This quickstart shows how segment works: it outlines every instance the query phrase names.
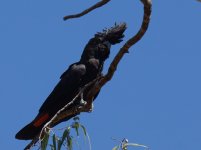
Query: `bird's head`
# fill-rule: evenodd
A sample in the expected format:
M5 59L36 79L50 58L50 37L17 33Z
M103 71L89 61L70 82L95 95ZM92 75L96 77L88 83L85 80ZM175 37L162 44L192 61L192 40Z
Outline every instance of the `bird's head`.
M81 57L81 60L88 60L92 58L99 59L100 61L104 61L109 57L111 45L113 45L121 42L123 37L124 37L124 34L123 34L126 29L126 25L127 24L123 23L118 25L115 24L115 26L110 28L111 29L104 29L103 32L99 32L91 39L89 41L85 48Z

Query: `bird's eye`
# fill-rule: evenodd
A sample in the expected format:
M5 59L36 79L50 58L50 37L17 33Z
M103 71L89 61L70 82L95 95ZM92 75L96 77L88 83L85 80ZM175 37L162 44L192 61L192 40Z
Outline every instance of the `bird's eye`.
M103 44L99 44L98 48L100 52L104 52L107 48L107 46Z
M111 43L107 41L106 41L102 43L106 46L107 46L108 49L112 48L111 47Z

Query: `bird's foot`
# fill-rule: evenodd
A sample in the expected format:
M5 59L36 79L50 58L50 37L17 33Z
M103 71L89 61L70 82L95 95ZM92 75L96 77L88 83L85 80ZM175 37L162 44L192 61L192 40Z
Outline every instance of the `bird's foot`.
M94 104L92 102L89 112L92 112L94 107Z
M88 104L87 103L84 99L81 99L79 104L80 106L84 106Z
M91 104L86 106L87 113L88 111L89 113L93 111L94 106L93 103Z

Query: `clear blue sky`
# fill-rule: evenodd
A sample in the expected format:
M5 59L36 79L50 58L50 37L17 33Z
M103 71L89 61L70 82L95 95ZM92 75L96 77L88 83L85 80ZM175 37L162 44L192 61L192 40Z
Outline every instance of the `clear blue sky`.
M194 0L189 0L175 1L176 0L158 1L153 0L153 12L149 29L144 38L136 45L130 49L130 53L126 55L120 64L116 73L112 81L103 88L95 103L94 111L91 114L85 113L81 115L81 121L86 127L91 138L92 146L93 150L111 149L116 143L110 138L113 137L119 139L128 138L130 142L141 143L147 145L153 150L197 150L201 148L201 37L201 3ZM27 143L27 141L19 141L14 138L17 131L27 123L33 119L37 113L40 106L59 80L59 77L70 64L79 60L80 56L85 45L95 32L100 31L105 27L110 27L116 22L127 22L128 26L125 39L128 39L139 28L142 18L142 6L140 2L136 0L112 1L106 6L91 13L79 19L64 22L61 18L65 15L80 11L94 3L92 0L62 0L58 1L48 0L0 0L0 64L1 71L0 82L0 96L1 104L0 115L1 149L22 149ZM119 48L123 43L112 48L112 54L105 67L105 72L109 63Z

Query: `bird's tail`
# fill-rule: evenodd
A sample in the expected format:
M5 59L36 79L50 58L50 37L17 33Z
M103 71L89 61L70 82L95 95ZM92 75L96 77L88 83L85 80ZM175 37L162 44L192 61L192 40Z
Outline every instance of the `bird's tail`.
M16 139L23 140L30 140L35 138L42 128L42 126L40 127L36 127L32 124L34 123L31 123L27 125L18 132L15 136Z
M16 139L25 140L29 140L35 138L40 132L45 123L49 120L49 117L47 113L40 113L42 114L38 114L34 120L23 128L17 133L15 137Z
M99 33L95 34L95 38L96 37L102 40L107 41L111 43L113 45L117 43L120 43L121 42L123 37L124 37L124 34L123 34L127 27L126 28L126 23L117 24L115 23L116 24L112 27L108 29L107 28L102 31L103 32L97 32Z
M41 114L39 113L34 120L23 128L16 134L15 138L21 140L29 140L33 139L40 134L41 131L45 124L50 120L51 116L50 116L46 113L41 113ZM77 115L75 114L76 115L72 115L65 118L57 122L52 126L54 126L64 121L66 121L70 119L75 116Z

